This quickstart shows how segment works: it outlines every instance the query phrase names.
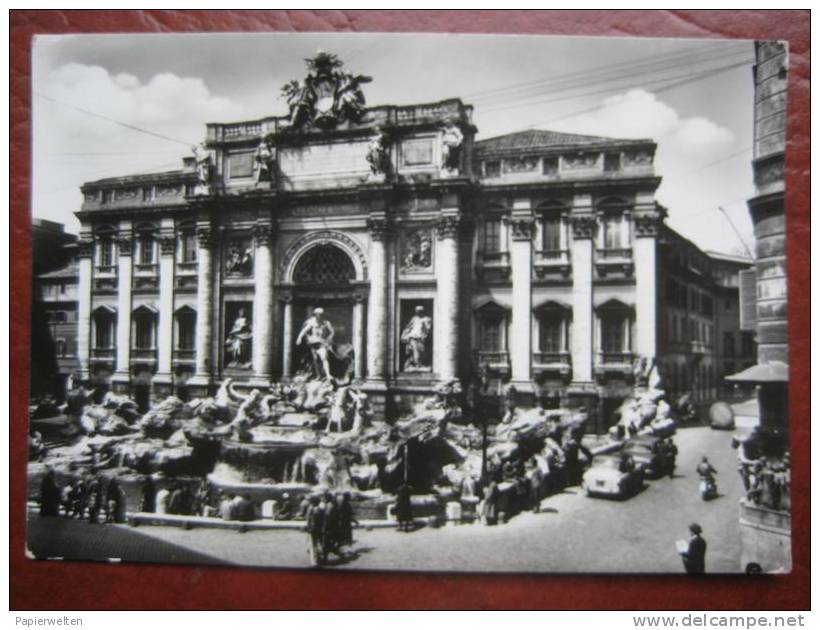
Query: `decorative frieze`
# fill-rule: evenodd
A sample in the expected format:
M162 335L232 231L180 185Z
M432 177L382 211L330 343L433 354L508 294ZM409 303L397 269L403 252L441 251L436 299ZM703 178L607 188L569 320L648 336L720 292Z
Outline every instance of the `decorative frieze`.
M535 157L516 157L514 158L508 158L503 160L503 171L506 173L511 173L534 172L538 170L539 164L539 158Z
M595 152L576 152L578 153L567 154L562 156L563 168L566 170L572 170L593 169L598 167L602 154Z
M594 215L577 215L573 216L570 216L570 221L573 237L577 239L589 239L594 238L597 227L597 221Z
M630 151L624 152L622 158L624 166L647 166L651 165L654 157L652 152L647 150L639 150L635 151Z
M449 215L440 218L437 223L437 233L439 239L457 238L462 225L462 221L460 215Z

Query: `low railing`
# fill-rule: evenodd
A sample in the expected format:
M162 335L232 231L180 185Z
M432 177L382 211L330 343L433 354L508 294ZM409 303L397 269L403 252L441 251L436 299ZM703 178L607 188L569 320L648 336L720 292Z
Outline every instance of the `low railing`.
M603 365L627 365L631 366L633 361L633 352L599 352L600 362Z
M175 349L173 353L173 357L174 361L184 362L191 361L195 360L196 353L195 349Z
M486 267L493 266L506 266L510 264L510 255L508 251L478 251L478 260Z
M509 353L506 351L500 351L478 350L477 353L479 364L509 364Z
M151 361L155 361L157 352L155 348L131 348L131 359L134 360Z
M708 346L704 342L698 341L691 341L690 344L691 352L695 354L707 354L709 351Z
M552 352L538 351L533 353L533 362L538 365L563 364L570 364L571 360L571 356L569 352L565 351L557 352Z
M117 265L99 265L95 267L95 275L100 276L104 276L108 277L112 276L116 276L117 272Z
M114 359L115 353L115 348L92 348L91 353L91 357L95 359Z
M550 272L559 271L565 275L568 275L570 268L569 250L539 250L534 253L534 268L537 275L542 276Z
M631 248L608 248L606 249L598 249L596 252L596 258L600 261L604 261L621 262L627 260L632 260L632 252Z
M159 267L156 263L137 263L135 266L135 273L143 275L157 275Z
M196 272L198 269L198 262L195 260L191 261L185 261L177 262L177 270L180 272Z

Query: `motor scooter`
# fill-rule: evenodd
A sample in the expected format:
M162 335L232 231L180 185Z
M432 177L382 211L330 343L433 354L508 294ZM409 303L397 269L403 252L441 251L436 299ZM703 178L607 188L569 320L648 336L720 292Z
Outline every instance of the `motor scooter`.
M700 483L700 490L702 501L708 501L717 497L718 493L715 478L712 476L702 476Z

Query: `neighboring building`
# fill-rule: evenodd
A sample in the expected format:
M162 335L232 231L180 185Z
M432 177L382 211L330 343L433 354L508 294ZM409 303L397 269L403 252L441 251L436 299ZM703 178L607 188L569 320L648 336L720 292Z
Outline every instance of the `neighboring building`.
M760 422L755 432L755 448L762 464L761 479L782 478L789 474L789 452L787 290L785 192L786 104L788 81L788 52L783 41L755 42L756 62L754 69L755 90L753 170L756 195L748 201L755 237L756 317L752 318L755 323L758 343L758 364L730 377L730 381L756 386ZM790 489L787 484L776 491L776 501L769 491L756 500L747 496L740 500L741 567L747 571L787 574L792 568Z
M753 366L757 361L757 345L755 332L741 329L739 286L741 273L753 269L753 261L745 257L733 256L715 252L706 252L712 262L714 282L715 338L715 349L718 397L748 397L752 392L750 387L725 381L726 377Z
M31 393L33 397L50 395L59 400L64 400L69 375L78 374L79 364L77 357L77 294L78 270L75 258L77 237L66 233L62 224L35 218L32 227L32 263L33 271L31 335Z
M79 271L79 356L84 379L130 393L144 402L152 394L202 395L227 376L248 387L291 377L311 359L308 347L296 339L314 308L321 306L334 327L337 350L352 358L352 376L361 380L378 408L405 409L443 382L487 377L490 391L498 394L510 382L525 401L541 394L563 404L588 406L601 429L631 387L633 360L638 356L663 358L659 328L662 315L661 242L665 211L653 198L660 181L653 168L655 143L533 130L475 142L471 107L457 99L428 104L363 108L364 97L331 56L309 60L311 72L302 85L288 86L291 115L229 124L209 124L205 145L177 171L100 180L83 185ZM675 350L683 358L700 351L689 345Z

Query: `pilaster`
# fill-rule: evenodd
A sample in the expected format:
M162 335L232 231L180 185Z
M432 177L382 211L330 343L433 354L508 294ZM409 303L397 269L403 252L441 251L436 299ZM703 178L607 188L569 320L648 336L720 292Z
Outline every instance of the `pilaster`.
M435 338L440 347L434 349L434 368L440 380L452 380L458 378L459 316L459 277L458 244L462 218L457 208L442 209L442 215L437 225L438 244L437 249L437 285L436 316L432 325L439 327L439 333Z
M159 313L157 325L157 372L152 379L155 395L169 395L173 389L172 361L173 357L173 307L176 240L173 219L163 219L157 244L159 249Z
M267 223L256 223L253 233L256 245L254 259L254 275L256 286L253 305L253 324L254 342L252 348L252 359L254 380L261 382L270 382L273 366L273 266L272 245L273 237L272 226Z
M573 273L572 302L573 314L573 333L571 337L571 345L573 381L582 384L590 384L593 379L593 308L592 291L593 269L593 246L598 222L591 210L591 201L588 195L577 195L574 200L570 221L573 243L571 249L571 262Z
M367 364L368 380L384 381L386 377L387 359L388 324L387 309L387 275L386 242L390 234L390 227L384 215L371 215L367 222L370 235L370 292L368 304L368 335Z
M77 352L80 368L80 379L84 382L90 378L90 349L91 315L92 269L93 241L86 239L78 241L78 315Z
M212 341L213 333L213 321L212 317L214 292L213 287L213 250L216 240L216 236L210 225L201 225L197 227L198 250L197 262L198 266L197 309L195 344L196 354L195 375L187 382L188 386L207 392L213 381Z
M517 390L528 391L532 388L531 364L532 360L532 271L533 267L532 252L532 237L535 226L529 198L515 201L509 222L511 242L510 255L512 283L512 319L510 343L509 345L512 381Z
M131 319L132 301L132 257L133 237L130 223L122 222L117 239L117 284L118 290L117 311L116 349L115 371L111 378L113 390L120 392L128 392L130 383Z

